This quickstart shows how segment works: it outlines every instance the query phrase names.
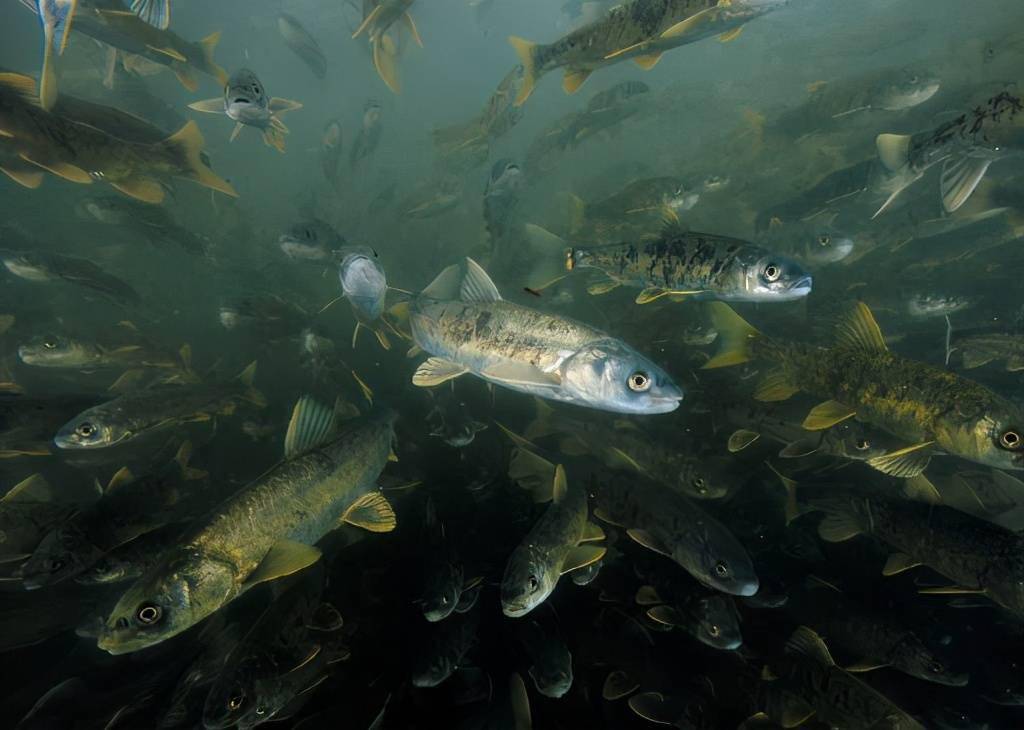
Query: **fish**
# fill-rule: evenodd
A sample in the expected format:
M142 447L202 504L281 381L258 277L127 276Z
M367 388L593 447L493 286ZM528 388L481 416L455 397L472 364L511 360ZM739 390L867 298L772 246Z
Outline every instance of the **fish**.
M199 112L225 114L236 123L230 139L234 141L245 126L250 126L260 131L265 144L274 148L283 153L285 148L285 136L290 132L280 119L280 114L302 108L302 104L296 101L274 97L268 97L264 87L253 71L243 68L232 74L224 88L223 96L189 104L189 108Z
M307 327L310 317L302 307L277 295L271 294L257 294L229 299L219 307L218 318L221 325L227 330L251 331L270 339L292 336Z
M566 695L571 689L573 682L572 654L566 645L565 640L552 621L537 617L515 623L514 629L516 638L531 662L528 673L539 693L546 697L557 699Z
M251 728L266 722L286 719L288 704L301 694L313 689L327 676L331 664L347 656L338 634L344 622L336 607L322 600L325 577L323 566L318 562L282 587L219 666L203 706L203 726L212 730L231 727Z
M373 154L379 145L382 130L381 123L381 106L378 102L371 100L365 104L361 127L350 149L349 163L351 167L355 167L357 163Z
M634 301L645 305L666 295L676 299L764 302L783 302L801 299L811 293L813 277L794 261L744 240L690 231L678 223L667 223L658 237L635 242L570 248L565 262L568 270L596 268L606 277L589 288L591 294L602 294L620 286L642 289Z
M55 490L41 474L36 473L25 478L9 489L0 500L0 529L4 537L0 547L0 563L11 563L24 561L30 556L50 530L62 523L78 511L98 499L100 494L92 490Z
M588 544L605 539L603 530L588 520L587 492L579 485L569 486L564 467L556 465L553 470L553 479L551 489L551 503L508 558L501 582L501 602L503 614L511 618L521 618L535 609L550 596L561 576L586 567L602 559L607 549L603 546Z
M222 86L227 82L228 74L215 62L214 53L221 36L219 31L211 34L197 42L187 41L171 31L150 24L122 4L119 0L90 0L87 4L83 2L75 15L74 30L115 48L170 68L182 85L189 91L195 91L198 87L197 71L212 77Z
M207 473L189 466L192 449L191 442L184 441L172 464L155 472L136 478L128 468L118 470L104 489L100 500L56 527L46 535L19 571L24 588L34 590L74 578L85 571L106 554L150 531L186 516L185 505L188 491L200 487L185 488L186 482L204 479Z
M462 199L462 180L458 177L447 173L438 177L427 180L417 186L401 204L404 216L411 219L426 219L438 216L455 208Z
M731 597L691 586L687 587L679 579L658 581L662 586L646 585L639 587L635 601L644 608L646 617L657 624L671 628L679 628L707 646L724 651L733 651L743 646L739 615Z
M803 502L813 510L825 512L826 517L818 526L819 535L827 542L840 542L868 533L894 550L883 569L883 575L891 576L921 565L927 566L957 584L952 587L923 590L941 594L971 593L984 595L992 601L1018 614L1024 611L1024 561L1020 556L1022 538L1015 532L947 506L866 493L862 490L832 489L827 496L804 497ZM790 486L792 500L802 501L795 486Z
M1024 445L1020 434L1024 417L1017 407L984 386L950 372L891 353L869 307L860 301L836 325L836 346L824 348L766 338L724 303L711 303L711 317L719 333L720 350L703 368L724 367L762 358L776 366L760 383L754 398L768 402L784 400L799 391L829 399L812 409L802 425L809 430L823 430L854 416L908 442L906 449L886 456L890 468L926 465L935 449L970 461L999 468L1024 469Z
M348 246L341 249L338 255L340 259L338 274L343 296L348 300L357 321L352 338L352 347L355 347L360 328L365 328L373 332L381 346L386 350L390 349L390 342L384 329L385 321L381 318L384 312L388 287L385 272L380 264L376 251L368 247Z
M321 136L319 151L321 166L324 176L336 190L339 186L340 182L338 167L341 158L343 146L343 130L340 120L332 119L327 123Z
M922 319L922 318L943 317L970 308L975 304L976 300L971 297L923 292L911 295L906 301L906 311L912 317Z
M419 387L432 387L467 373L519 392L609 411L625 413L669 413L678 407L684 393L666 372L625 343L582 323L503 300L491 279L475 261L467 258L464 264L451 265L407 305L411 335L416 345L432 357L418 367L411 382Z
M479 580L466 576L465 567L452 540L448 536L444 522L439 519L434 501L428 497L424 526L424 542L426 557L423 569L423 585L417 602L424 617L430 623L442 621L456 613L465 613L473 608L479 595Z
M71 415L83 409L96 404L99 398L63 395L58 398L37 398L9 394L0 398L0 459L47 456L51 455L52 434Z
M966 369L973 369L994 362L1003 362L1006 370L1012 372L1024 370L1024 335L1011 332L971 332L966 331L958 333L954 332L950 345L961 354L962 366Z
M408 10L416 0L368 0L364 5L364 18L361 24L352 34L352 38L357 38L365 32L368 37L375 67L380 77L394 93L400 93L400 88L393 62L396 52L394 41L388 33L389 29L399 20L403 21L417 45L424 47L414 20Z
M37 250L27 251L14 251L0 248L0 263L12 274L23 280L38 283L62 281L99 292L121 305L138 305L141 301L140 296L129 284L106 272L89 260L57 253Z
M158 563L127 589L113 608L97 641L99 648L115 655L141 650L179 634L256 585L297 572L317 562L322 554L313 545L323 536L345 522L373 532L393 531L397 521L389 502L374 485L392 452L394 413L383 410L345 423L336 434L332 409L302 397L294 409L285 441L285 459L235 494L206 517L193 523L177 545L166 552Z
M948 213L955 212L970 198L993 162L1024 153L1024 97L1011 91L1002 91L935 128L911 135L884 133L875 138L879 161L892 178L891 193L873 217L885 211L904 190L922 177L929 168L942 163L940 190L943 210Z
M183 525L179 523L172 523L147 532L132 540L109 551L73 579L76 584L87 586L99 586L135 580L154 565L162 553L176 541L181 534ZM98 617L101 624L103 616Z
M476 643L479 624L479 611L471 611L448 620L431 625L421 645L413 655L412 685L419 688L429 688L436 687L448 680L462 665L466 656Z
M190 348L185 349L185 357L141 344L127 344L120 346L109 346L60 334L46 333L32 338L18 347L18 359L27 366L44 368L88 370L111 368L148 368L186 371L190 368L187 362Z
M54 54L62 55L66 48L73 22L78 0L35 0L34 4L43 32L43 56L42 69L40 74L39 97L42 108L46 110L52 109L57 99L58 90Z
M642 96L651 90L647 84L637 81L625 81L594 95L589 101L586 108L576 116L562 135L561 143L563 148L570 147L574 149L587 140L607 130L610 134L617 131L617 125L641 111L643 100Z
M524 174L519 166L507 157L494 162L485 188L483 210L485 227L493 247L508 235L513 217L520 200L520 193L525 184Z
M638 227L655 225L693 208L700 199L700 193L680 179L673 176L635 180L613 195L590 204L572 194L568 195L570 236L574 238L585 237L606 241L618 234Z
M677 492L670 491L641 477L627 482L596 473L589 488L595 502L595 515L604 522L623 528L630 539L643 547L670 558L703 585L730 595L751 596L757 593L760 584L750 557L742 545L729 530L694 502Z
M148 435L176 428L185 423L207 421L218 415L232 413L244 402L261 408L266 402L262 394L252 386L256 370L254 361L233 382L220 384L160 385L143 390L127 392L110 401L84 410L59 429L53 440L58 449L65 451L100 450L127 443Z
M857 246L857 238L823 221L811 220L807 221L795 221L782 225L770 227L755 238L756 242L769 249L791 257L801 265L814 271L823 267L842 262L854 252Z
M49 113L40 107L35 96L35 83L31 78L15 74L0 74L0 125L2 144L16 151L20 158L35 167L72 182L87 184L97 181L106 182L122 193L147 203L160 203L166 195L160 178L179 177L232 196L238 196L233 187L214 173L202 157L203 138L194 122L188 123L174 134L158 144L133 143L118 139L96 128ZM7 172L15 181L26 172L19 168Z
M278 237L278 246L289 259L319 263L335 260L338 251L346 246L346 241L331 225L317 218L311 218L292 225Z
M772 667L772 676L779 677L768 686L773 686L777 683L784 687L785 699L782 708L787 719L799 717L806 719L812 716L832 727L847 730L869 727L892 730L923 730L924 726L882 694L836 664L822 638L807 626L800 626L790 637L785 646L785 669L780 670ZM792 720L782 723L789 726ZM772 718L781 721L781 716Z
M515 36L508 37L524 68L524 82L515 103L518 107L524 104L542 75L559 68L564 68L563 90L570 94L575 93L595 70L629 59L645 70L649 70L656 65L665 51L715 35L725 42L737 38L746 22L785 4L783 0L732 0L726 4L715 0L630 0L612 8L601 18L569 33L551 44L539 45Z
M122 227L141 234L154 246L167 242L173 243L187 253L195 255L205 255L210 244L208 240L178 224L164 207L145 204L126 197L111 195L100 195L81 198L75 206L75 212L81 219L114 227Z
M435 391L430 391L434 398L434 404L426 420L431 426L430 435L440 438L445 444L457 448L463 448L474 442L477 433L486 429L487 424L474 419L466 403L462 401L453 393L448 396L440 393L434 396Z
M302 25L297 18L287 13L282 12L277 15L277 27L289 48L304 62L318 79L325 79L327 71L327 61L318 43Z

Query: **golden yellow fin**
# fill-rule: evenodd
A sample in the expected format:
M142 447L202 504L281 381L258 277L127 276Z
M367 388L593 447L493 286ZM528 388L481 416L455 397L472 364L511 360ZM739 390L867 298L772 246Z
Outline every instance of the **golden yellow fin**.
M607 548L604 546L585 544L573 548L568 554L562 564L560 574L564 575L575 570L584 568L602 559L607 552Z
M603 295L615 289L621 285L618 281L609 278L592 284L587 287L587 292L592 295Z
M739 27L721 34L717 39L722 43L727 43L732 41L739 37L743 31L745 26L741 26Z
M289 540L280 540L274 544L256 568L247 578L243 586L246 589L258 583L272 580L295 573L315 563L321 557L321 552L318 548Z
M401 84L398 76L395 55L391 50L393 43L388 35L384 35L378 40L372 42L372 53L374 65L380 77L394 94L401 94Z
M888 559L882 571L883 576L892 576L919 566L923 564L905 553L893 553Z
M751 360L750 346L752 341L761 335L758 330L749 324L724 302L709 302L707 310L712 323L719 333L719 349L715 356L703 365L701 369L711 369L731 366Z
M23 166L14 161L12 161L0 166L0 171L18 184L30 189L36 189L42 184L44 177L43 171L37 167Z
M184 63L176 62L171 65L172 71L184 88L190 92L194 92L198 89L199 83L194 70L190 65Z
M717 15L719 11L719 7L715 6L701 11L672 26L662 33L660 37L664 39L677 39L691 32L695 31Z
M521 87L514 103L517 107L522 106L532 93L537 80L535 57L537 44L515 36L509 36L508 40L516 52L523 67L523 77Z
M782 368L774 368L761 379L758 383L753 396L755 400L763 402L774 402L785 401L798 392L799 388L790 381Z
M397 522L393 508L384 495L377 490L363 495L350 506L341 517L341 521L372 532L388 532L395 529Z
M871 311L865 303L859 301L850 313L840 319L836 326L836 337L838 346L847 348L873 352L884 352L888 350L880 329Z
M930 462L931 454L930 447L935 441L929 441L909 446L886 454L868 459L867 463L873 468L883 473L900 478L909 478L918 476L925 470Z
M607 539L605 533L600 526L592 522L587 522L584 528L583 534L580 540L581 543L585 542L600 541Z
M634 57L632 60L637 66L646 71L653 69L659 62L663 56L663 52L657 52L651 54Z
M165 194L164 188L157 181L150 178L134 177L110 183L112 187L134 199L151 204L159 204L164 200Z
M218 84L223 87L227 84L229 77L226 71L215 62L214 57L214 52L222 36L221 31L217 31L207 36L199 41L200 46L208 69L217 80Z
M571 95L576 93L591 74L592 70L578 69L566 69L563 79L563 88L566 93Z
M380 3L375 6L371 12L367 14L360 25L352 35L352 39L356 38L364 32L374 21L381 11L384 3Z
M56 161L49 163L44 163L38 160L34 159L22 152L21 158L27 162L31 163L57 176L74 183L83 184L90 184L95 181L85 170L70 164Z
M642 585L637 591L635 597L636 604L642 606L649 606L662 604L664 601L654 586L648 585Z
M128 484L134 481L135 477L131 470L126 466L118 470L111 478L105 490L105 494L109 494L115 490Z
M178 157L181 170L177 173L204 186L224 193L233 197L239 196L231 184L214 173L203 160L202 155L204 140L198 126L195 121L190 121L173 135L160 144Z
M829 400L814 407L809 413L802 424L803 428L813 431L824 430L855 416L857 411L837 401Z

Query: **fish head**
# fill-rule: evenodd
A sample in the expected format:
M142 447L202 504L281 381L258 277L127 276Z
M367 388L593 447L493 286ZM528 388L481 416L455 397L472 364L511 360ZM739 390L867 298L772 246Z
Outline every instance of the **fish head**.
M687 496L696 499L720 499L726 496L729 491L729 484L710 463L707 459L696 460L677 455L678 466L676 479L679 490Z
M910 315L918 318L941 317L969 308L974 304L974 300L969 297L958 295L949 295L937 293L919 293L911 296L907 303L907 310Z
M220 307L218 315L219 322L225 329L232 330L237 328L242 322L242 316L238 310L234 307L229 305L225 305Z
M674 213L684 212L693 208L699 201L700 197L700 193L679 181L673 183L663 197L662 201L666 208Z
M380 103L373 100L369 100L364 107L363 126L364 130L369 130L376 126L380 123L382 110Z
M575 402L602 410L624 413L645 414L667 413L676 410L685 393L663 369L621 341L609 338L588 344L568 357L561 365L562 389Z
M717 594L702 598L696 602L695 608L696 614L696 638L705 644L714 648L725 650L736 650L742 645L742 637L737 613L731 597Z
M237 592L236 570L229 561L207 557L203 551L192 547L172 550L132 585L122 596L109 615L98 638L98 647L114 655L137 651L168 639L188 629L219 609Z
M229 79L225 87L224 97L225 105L225 112L230 118L243 123L256 123L268 120L270 116L269 107L269 99L262 83L252 70L243 68L234 73Z
M759 587L759 581L752 562L745 549L728 529L714 521L709 515L696 522L696 526L687 537L687 541L677 541L672 553L673 559L706 586L730 595L749 596L755 595Z
M83 572L102 557L104 552L92 543L82 531L72 522L68 522L47 534L33 553L20 569L20 575L25 589L32 590L63 581Z
M497 161L492 167L490 179L487 186L486 194L504 194L514 192L524 185L524 177L521 168L510 159L504 158Z
M312 220L292 225L279 236L278 243L282 251L290 258L317 261L326 260L329 256L329 242L340 242L340 238L326 224L316 220Z
M786 301L798 299L810 294L812 287L812 276L794 261L786 257L768 254L743 265L742 278L742 297L748 301Z
M246 669L246 656L234 667L232 671L225 671L220 674L208 693L203 707L202 724L208 730L223 730L240 725L252 714L262 718L267 715L267 708L261 703L253 676Z
M84 349L81 344L65 336L48 333L34 337L27 343L18 347L18 357L25 365L58 367L63 365L72 366L80 363L80 359Z
M899 644L896 655L892 663L902 671L912 676L931 682L947 686L964 686L968 684L968 674L954 671L947 662L941 659L913 635Z
M827 437L822 443L831 455L862 461L882 456L905 447L906 442L866 423L852 419L848 419L827 430Z
M855 245L853 238L829 226L824 226L809 231L806 243L802 248L806 253L806 257L809 262L816 265L825 265L839 262L851 254Z
M950 453L975 462L1000 469L1024 470L1024 414L1010 403L998 402L982 409L979 413L969 413L953 412L936 427L935 438L938 445Z
M898 111L911 108L923 103L928 100L938 92L941 83L938 77L922 69L908 68L902 70L886 81L879 90L876 105L882 109L889 111Z
M87 220L94 220L105 223L117 224L123 222L130 211L130 207L112 198L102 197L84 199L75 204L76 214L81 218Z
M11 274L23 279L31 281L48 281L56 277L45 264L28 253L6 251L0 256L0 260Z
M427 587L420 601L420 606L425 618L429 622L438 622L450 616L454 610L459 600L459 596L463 581L461 571L449 561L445 561L443 565L430 576Z
M340 251L341 259L338 271L339 279L344 296L364 315L372 321L378 318L382 315L387 289L387 282L385 273L379 263L376 252L366 247L350 247Z
M134 434L127 426L120 422L116 411L109 408L103 405L88 409L65 424L54 437L54 443L58 448L68 450L81 450L106 448L130 439Z
M573 678L571 656L567 650L563 656L559 657L554 661L539 662L530 667L528 672L538 692L544 696L557 699L562 697L572 688Z
M340 123L336 120L331 120L325 128L321 140L321 146L323 150L333 150L337 148L341 145L342 137L342 128Z
M557 570L551 569L544 557L530 543L523 543L517 547L511 556L505 570L500 587L502 610L505 615L514 618L524 616L543 602L553 591L559 575Z

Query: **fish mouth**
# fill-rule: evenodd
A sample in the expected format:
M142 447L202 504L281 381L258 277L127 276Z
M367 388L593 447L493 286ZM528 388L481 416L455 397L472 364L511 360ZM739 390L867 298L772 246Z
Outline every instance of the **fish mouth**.
M803 277L802 277L789 287L788 294L795 296L804 296L810 293L812 289L812 277L808 275Z

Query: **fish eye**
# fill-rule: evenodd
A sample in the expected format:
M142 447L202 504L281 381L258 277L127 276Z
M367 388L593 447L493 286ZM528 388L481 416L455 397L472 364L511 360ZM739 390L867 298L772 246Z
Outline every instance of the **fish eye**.
M696 477L692 482L693 487L698 493L703 494L707 491L706 487L706 483L704 479L700 477Z
M96 431L96 427L89 422L83 422L76 427L76 433L83 438L87 438L93 435Z
M140 606L136 612L136 619L140 624L147 625L151 625L159 621L162 615L162 610L158 605L146 603Z
M818 241L819 245L823 246L827 246L831 243L831 238L829 234L819 234Z
M261 716L265 714L266 713L266 709L264 706L260 705L255 708L255 712L256 714Z
M629 376L628 382L629 388L635 392L646 392L651 386L651 378L644 372L640 371L636 371Z
M781 269L778 265L771 263L764 268L763 276L769 282L775 282L781 277Z
M539 581L535 576L531 575L528 579L528 584L531 592L535 592L539 586Z
M935 661L928 663L928 671L932 673L936 674L943 673L944 669L943 665Z
M44 348L49 349L55 349L57 346L57 342L55 337L51 335L47 335L43 341Z
M713 637L718 637L721 633L720 627L716 624L711 624L708 628L709 634Z
M65 565L64 561L59 559L55 559L57 560L47 561L43 566L50 572L55 572L61 570Z
M727 565L723 562L718 562L714 568L716 575L723 578L729 575L729 569Z
M1007 449L1018 449L1021 445L1021 437L1019 433L1011 429L1002 433L1000 437L1000 445Z
M448 597L446 595L442 595L441 597L441 601L442 605L448 605L449 601Z
M228 706L229 710L233 711L237 711L244 703L245 697L244 693L239 692L239 694L231 696L228 701Z
M855 441L855 446L857 450L863 451L870 448L870 442L866 439L860 438Z
M910 84L914 84L918 83L919 79L917 75L913 75L910 79Z

